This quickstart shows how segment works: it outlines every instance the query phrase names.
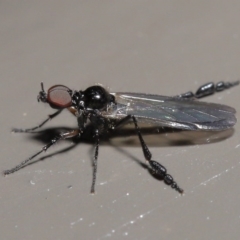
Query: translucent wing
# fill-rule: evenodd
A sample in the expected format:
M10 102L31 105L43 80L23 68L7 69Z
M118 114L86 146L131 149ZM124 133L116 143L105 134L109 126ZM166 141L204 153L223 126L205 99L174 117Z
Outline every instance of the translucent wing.
M222 130L230 128L236 123L235 109L225 105L203 102L195 100L188 100L176 97L167 97L158 95L154 95L137 93L128 93L110 93L115 96L117 104L104 113L104 116L114 119L121 119L128 115L134 115L138 121L156 125L159 126L164 126L181 129L196 130Z

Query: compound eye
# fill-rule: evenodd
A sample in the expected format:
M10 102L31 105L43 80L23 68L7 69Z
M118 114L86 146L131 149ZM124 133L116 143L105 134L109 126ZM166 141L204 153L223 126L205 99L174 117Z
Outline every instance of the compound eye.
M66 108L71 106L72 102L71 91L68 87L61 85L53 85L48 91L47 100L51 107L56 108Z

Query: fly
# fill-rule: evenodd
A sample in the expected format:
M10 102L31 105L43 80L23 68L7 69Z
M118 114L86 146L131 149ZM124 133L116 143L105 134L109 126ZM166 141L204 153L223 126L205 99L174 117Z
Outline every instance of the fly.
M142 93L134 93L122 92L110 93L100 85L92 86L83 91L74 91L63 85L53 85L46 93L42 82L41 85L41 90L37 98L41 102L47 103L53 108L58 110L37 126L27 129L13 129L14 132L32 132L40 128L53 118L62 112L62 110L67 109L77 118L78 128L70 131L61 133L55 137L38 152L13 168L4 171L5 175L13 173L27 165L30 161L60 140L75 137L81 137L89 123L94 128L93 138L95 141L95 151L93 163L93 175L91 189L91 193L95 193L95 188L100 137L107 133L119 128L129 122L133 122L138 137L140 142L145 159L154 173L163 179L165 183L180 193L183 193L183 189L181 189L171 175L167 173L167 169L163 165L152 159L152 155L142 136L138 123L141 122L151 124L157 127L169 127L178 129L199 131L203 130L208 131L219 131L234 127L236 120L235 114L236 112L234 108L225 105L202 102L195 100L229 88L239 84L240 80L235 82L230 82L208 83L201 86L195 93L189 92L173 97L169 97Z

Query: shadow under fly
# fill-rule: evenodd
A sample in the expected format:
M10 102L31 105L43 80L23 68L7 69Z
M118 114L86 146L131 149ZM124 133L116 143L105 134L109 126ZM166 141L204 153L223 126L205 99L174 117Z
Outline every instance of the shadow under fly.
M74 91L63 85L53 85L46 93L42 82L41 89L37 99L42 102L47 103L53 108L58 110L37 126L27 129L13 129L14 132L33 132L43 126L50 120L57 116L66 108L77 118L78 128L59 133L54 137L35 154L11 169L3 171L7 175L17 171L28 164L32 160L60 140L76 137L80 137L87 133L95 140L95 150L93 164L93 176L91 189L91 193L95 193L95 188L100 138L128 123L132 122L141 145L144 156L152 171L157 177L163 179L164 182L180 193L183 193L183 189L181 189L171 175L167 173L167 169L163 165L152 159L152 155L142 136L138 122L150 124L157 128L162 127L168 127L176 129L196 131L222 131L233 127L236 124L235 109L225 105L203 102L196 100L198 99L229 88L239 84L239 81L231 82L207 83L198 88L197 93L189 92L172 97L141 93L122 92L110 93L100 85L92 86L83 91ZM87 130L89 125L91 125L91 131Z

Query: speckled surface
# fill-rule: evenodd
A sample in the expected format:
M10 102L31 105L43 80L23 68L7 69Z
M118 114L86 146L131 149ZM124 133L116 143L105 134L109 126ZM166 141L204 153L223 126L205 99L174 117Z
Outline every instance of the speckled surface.
M64 84L74 89L83 89L95 83L101 83L112 91L128 91L154 93L164 95L174 95L192 90L209 81L236 80L240 78L240 39L239 16L240 3L236 1L154 1L54 1L1 1L0 16L0 40L1 52L0 56L1 158L1 171L12 167L38 151L47 142L55 128L77 127L76 119L67 112L50 122L41 134L14 134L10 131L12 127L32 127L44 120L53 110L46 105L37 103L36 99L42 80L47 88L55 84ZM1 239L7 240L14 239L62 239L136 239L140 240L171 239L238 239L240 234L240 190L239 186L240 176L240 123L236 123L234 130L214 134L194 133L143 134L145 139L153 155L153 159L164 164L185 192L183 196L153 177L140 163L144 163L144 158L136 136L116 137L107 142L101 142L99 156L96 195L90 195L92 175L91 161L93 154L93 145L87 142L74 144L70 141L62 141L41 156L40 160L7 177L0 176L0 225ZM205 100L232 106L237 109L237 118L240 119L240 86L207 98Z

